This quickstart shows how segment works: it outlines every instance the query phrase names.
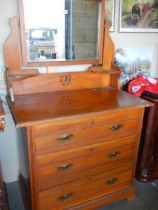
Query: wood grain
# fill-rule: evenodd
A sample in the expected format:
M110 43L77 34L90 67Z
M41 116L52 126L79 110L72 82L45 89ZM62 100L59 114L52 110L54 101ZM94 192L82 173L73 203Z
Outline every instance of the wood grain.
M104 172L85 178L79 180L81 181L77 181L66 184L61 187L51 188L50 189L45 191L39 192L39 210L45 210L45 209L49 210L54 209L59 210L68 208L74 205L75 204L79 204L86 201L91 200L98 197L119 191L120 189L127 188L131 183L132 178L131 175L132 168L130 168L130 164L128 167L124 168L123 167L118 170L113 170L109 172ZM72 193L72 197L66 201L60 201L59 199L61 195ZM113 177L117 179L116 183L109 185L108 186L107 181L113 179Z
M102 24L100 56L99 60L91 61L75 61L70 63L79 65L87 62L100 64L90 67L87 72L46 74L40 74L34 69L22 71L21 65L23 60L23 65L39 66L60 65L64 63L54 63L27 63L26 47L24 25L24 19L21 18L20 25L22 46L22 62L21 60L21 50L19 32L19 23L17 17L12 18L11 22L12 30L11 34L4 47L4 58L7 69L8 77L8 89L13 100L8 97L7 100L13 116L16 127L27 127L27 141L29 161L29 169L31 190L32 210L61 210L65 209L73 210L84 209L91 210L108 203L127 198L130 199L135 197L135 189L133 185L142 124L143 118L144 108L150 106L150 102L134 97L123 91L118 91L118 81L120 74L120 68L113 64L114 54L114 45L109 34L110 23L106 22L104 26L104 5L102 8ZM22 0L19 0L20 17L23 16ZM116 153L120 154L113 158L109 158L109 154ZM68 170L59 171L59 167L63 169L68 163ZM66 138L69 134L68 142L58 141ZM70 64L68 61L63 64Z
M35 138L35 141L37 153L35 154L50 154L53 152L57 152L57 151L73 149L74 148L88 145L93 144L96 138L95 142L99 143L100 142L107 142L112 140L117 142L117 139L119 139L125 136L136 136L138 132L138 118L137 118L133 120L123 121L118 120L114 121L117 123L109 123L95 127L96 126L92 126L89 128L83 129L79 129L74 131L70 131L59 133L58 133L37 138ZM68 135L72 135L72 138L68 141L63 142L59 140L59 138ZM118 124L122 125L122 128L118 131L113 131L112 128L113 125L120 125Z
M64 120L60 119L58 119L48 122L46 122L42 124L39 123L39 124L33 126L35 138L48 136L53 134L64 132L69 132L80 129L86 129L91 127L95 127L111 123L115 124L119 121L128 121L139 118L139 113L140 111L137 107L136 109L116 110L113 111L109 113L107 111L106 115L104 115L101 113L100 112L96 114L93 113L92 115L80 116L77 118L65 118ZM124 116L126 116L126 120L125 118Z
M88 115L87 114L103 112L105 115L109 110L118 111L124 109L128 109L132 108L149 106L151 104L145 100L134 97L123 91L118 91L114 89L108 88L100 88L96 89L90 89L80 90L68 91L49 93L38 94L22 95L15 97L15 102L12 102L8 97L8 102L10 107L17 127L32 125L44 121L48 121L61 118L65 119L69 117L78 116L78 117L84 114Z
M74 150L60 152L56 154L50 155L44 155L46 156L41 155L37 157L37 166L38 188L41 190L56 186L61 185L68 182L81 179L83 177L87 177L91 175L99 173L99 171L110 170L115 169L116 165L121 166L127 163L132 163L134 159L133 156L135 139L130 138L130 140L123 140L122 143L118 142L115 142L115 147L113 142L108 143L96 144L92 146L87 147ZM60 170L61 167L68 166L65 170ZM116 157L111 157L112 153L116 153Z
M42 74L38 75L35 77L27 78L23 80L19 81L13 81L12 83L14 95L21 95L26 94L41 93L50 92L72 90L90 88L95 88L103 86L103 76L108 76L104 80L104 86L108 86L109 82L109 80L108 73L102 74L104 73L96 74L92 72L77 72L75 73L58 73ZM66 78L69 78L69 83L66 83ZM65 81L65 85L64 83L63 81Z
M0 101L0 132L3 132L6 125L5 124L5 113L3 107L1 99Z

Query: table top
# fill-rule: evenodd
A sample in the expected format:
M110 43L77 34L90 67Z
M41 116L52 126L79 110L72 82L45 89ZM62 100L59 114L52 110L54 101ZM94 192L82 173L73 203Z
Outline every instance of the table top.
M66 91L53 92L45 93L22 95L15 96L15 101L11 102L10 98L7 99L10 108L16 125L16 127L24 127L39 123L56 119L61 118L76 116L80 116L84 114L89 114L93 113L104 112L121 109L127 108L138 107L142 107L151 106L150 102L148 102L140 98L131 95L124 91L119 91L110 87L105 88L85 89Z

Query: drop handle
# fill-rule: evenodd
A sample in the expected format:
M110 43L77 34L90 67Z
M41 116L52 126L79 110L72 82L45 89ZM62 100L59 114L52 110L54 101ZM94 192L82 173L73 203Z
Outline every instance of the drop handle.
M120 152L118 151L114 151L107 155L108 158L115 158L119 156L120 154Z
M58 197L58 200L62 201L66 201L72 198L73 194L72 192L70 193L69 193L62 195Z
M72 168L73 164L71 163L69 164L65 164L58 167L56 168L60 171L64 171L69 169Z
M107 185L111 185L115 184L118 180L118 178L111 178L113 179L109 179L106 183Z
M123 127L123 125L121 124L114 124L111 128L112 131L117 132L115 131L120 131Z
M72 134L64 134L60 136L57 138L58 141L65 142L71 141L74 135Z

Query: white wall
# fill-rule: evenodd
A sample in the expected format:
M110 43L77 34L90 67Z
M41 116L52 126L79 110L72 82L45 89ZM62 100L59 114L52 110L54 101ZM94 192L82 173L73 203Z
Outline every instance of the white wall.
M153 49L153 59L152 64L153 70L152 75L158 77L158 33L118 33L119 11L119 0L115 0L116 4L115 5L115 30L114 34L112 31L111 36L115 44L115 48L122 47L152 47Z
M11 29L10 28L8 18L18 14L17 4L17 0L0 0L0 15L1 13L0 18L0 65L3 65L3 45L9 34Z
M4 132L0 134L0 157L3 173L4 180L7 182L11 182L16 180L18 179L19 169L19 160L17 142L17 136L19 131L16 130L12 119L11 114L6 112L6 127ZM8 18L18 14L17 5L17 0L0 0L0 51L0 65L2 69L4 64L3 59L3 45L8 36L10 32L10 28Z
M8 113L7 116L6 124L6 128L5 132L0 134L0 158L2 162L2 165L4 178L6 182L10 182L14 181L18 179L19 167L19 158L18 154L17 141L19 134L18 135L19 129L18 131L16 130L12 119L10 113ZM118 33L117 31L118 21L118 15L119 11L118 6L118 0L116 0L116 16L115 23L116 21L115 30L116 32L112 33L111 34L112 37L117 48L118 47L127 47L134 46L139 47L137 46L143 47L147 46L155 48L154 49L154 54L153 63L154 75L158 75L158 34L154 33ZM8 22L9 17L11 17L17 14L17 0L0 0L0 36L0 66L4 65L3 60L3 46L4 42L7 38L10 32L9 21Z
M158 33L134 33L130 34L124 33L111 33L111 36L115 44L116 48L119 47L151 47L153 48L153 52L152 69L152 73L151 71L152 76L156 77L157 76L158 78Z
M4 180L6 182L12 182L18 179L19 171L19 159L17 141L18 134L17 130L16 130L10 113L7 113L6 116L6 127L4 132L2 133L0 133L0 157L2 168Z

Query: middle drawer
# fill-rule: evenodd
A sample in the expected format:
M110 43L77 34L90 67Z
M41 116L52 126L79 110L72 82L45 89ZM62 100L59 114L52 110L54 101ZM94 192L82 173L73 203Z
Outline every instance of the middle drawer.
M37 183L39 189L45 189L51 186L55 186L61 184L86 176L90 175L100 170L104 170L109 167L111 168L118 167L119 163L121 165L125 162L133 162L133 157L135 146L135 138L129 138L127 139L120 139L120 141L115 143L115 146L112 142L96 144L78 149L55 153L50 155L39 155L36 159L36 172L38 178Z

